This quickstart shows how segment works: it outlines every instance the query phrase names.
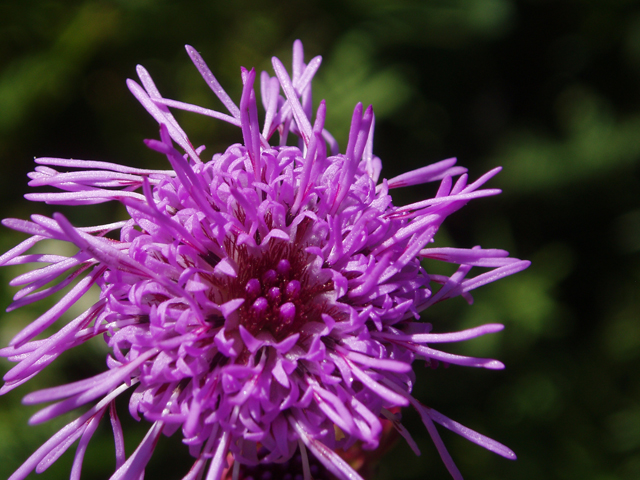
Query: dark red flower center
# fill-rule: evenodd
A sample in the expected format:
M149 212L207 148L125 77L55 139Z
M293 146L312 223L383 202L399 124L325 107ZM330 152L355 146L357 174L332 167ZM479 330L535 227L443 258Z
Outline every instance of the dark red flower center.
M311 270L313 256L305 251L299 244L272 239L263 254L255 257L243 246L235 246L234 257L238 265L238 276L230 281L228 287L233 298L244 298L244 302L238 311L241 324L254 336L263 331L271 333L275 339L279 341L300 330L308 322L322 322L322 314L330 311L323 294L333 290L333 281L319 278L318 273Z

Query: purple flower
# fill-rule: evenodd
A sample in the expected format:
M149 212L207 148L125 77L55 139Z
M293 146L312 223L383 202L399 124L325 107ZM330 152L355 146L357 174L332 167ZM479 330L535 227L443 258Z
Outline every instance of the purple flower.
M144 67L137 67L141 84L128 80L131 92L160 125L160 140L146 140L148 147L166 156L172 170L145 170L97 161L39 158L29 184L35 187L52 186L61 191L26 194L29 200L68 205L86 205L118 200L131 217L113 224L78 228L60 214L2 221L5 226L32 235L0 258L0 265L36 263L44 266L15 278L10 285L21 286L8 310L27 305L70 286L60 301L21 331L0 354L17 364L5 375L4 394L35 376L63 352L100 335L111 349L105 372L85 380L28 394L24 403L53 402L32 416L30 424L40 423L89 403L93 406L47 441L10 478L23 480L33 469L41 473L78 439L71 479L79 478L85 449L101 418L108 413L114 431L116 458L115 480L140 478L160 436L179 431L195 460L185 479L220 479L223 474L237 477L241 466L284 462L300 451L305 479L310 479L307 450L339 479L362 478L335 452L361 441L365 448L377 448L384 418L390 419L416 452L417 447L392 410L410 405L416 408L453 478L461 478L435 427L437 423L506 458L516 458L511 450L421 404L412 396L414 360L496 369L504 368L499 361L453 355L434 348L434 344L461 341L501 330L503 325L490 324L455 333L431 333L432 325L419 320L419 313L434 303L460 295L471 302L470 290L526 268L530 262L509 258L504 250L427 248L444 219L472 199L498 194L499 190L482 188L499 168L468 184L466 172L452 158L380 182L381 160L372 154L373 108L355 107L346 150L342 153L324 126L326 109L323 100L313 116L310 83L322 60L318 56L305 65L300 41L294 44L291 76L277 58L272 59L276 77L261 73L260 91L266 117L260 129L254 87L255 71L242 69L243 92L238 107L225 92L194 48L186 49L200 72L229 114L162 98ZM204 147L194 148L168 107L195 112L239 126L244 141L205 161ZM115 398L132 388L129 414L152 425L132 456L125 458L123 434L115 407ZM436 197L401 207L392 205L389 189L440 180ZM95 285L101 293L95 304L47 338L36 339ZM28 254L33 246L45 239L65 240L78 248L76 255ZM425 257L460 265L450 277L429 274L420 263ZM473 266L491 269L467 279ZM288 146L289 135L296 136L297 146Z

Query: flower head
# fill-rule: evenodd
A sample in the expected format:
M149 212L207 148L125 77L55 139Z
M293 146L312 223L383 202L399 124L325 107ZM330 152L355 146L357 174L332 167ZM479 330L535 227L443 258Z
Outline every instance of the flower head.
M381 161L372 153L374 117L372 108L356 105L344 154L324 127L326 107L323 100L313 116L310 83L320 64L320 56L304 64L301 42L294 43L292 74L274 57L275 78L263 72L259 81L265 121L260 129L254 87L256 71L242 69L243 88L239 106L225 93L198 53L189 46L186 51L229 114L162 98L145 68L137 67L141 84L128 80L131 92L160 125L159 139L145 141L149 147L167 157L171 170L146 170L102 162L39 157L29 185L54 187L60 191L27 194L29 200L80 206L116 200L125 206L130 218L108 225L75 228L62 214L3 220L4 225L32 236L0 258L3 266L36 262L45 266L15 278L10 284L21 287L9 309L15 309L69 287L62 299L20 332L0 354L17 363L4 377L3 394L32 378L65 351L100 335L111 349L105 372L89 379L28 394L24 403L54 402L33 415L30 423L39 423L89 403L93 406L40 447L10 478L23 479L32 470L42 471L79 438L71 478L79 478L84 451L103 414L110 415L116 446L116 470L111 479L139 478L161 434L170 435L179 430L195 461L185 479L237 477L239 469L284 462L299 454L306 479L311 478L307 450L337 478L361 478L336 452L359 442L367 449L377 448L387 418L417 451L417 447L393 410L410 405L417 409L451 474L460 477L435 428L435 422L503 456L514 458L512 451L421 404L412 395L414 360L498 369L504 366L498 361L453 355L434 348L432 344L464 340L500 330L502 325L490 324L455 333L431 333L432 325L419 320L419 313L435 303L461 294L470 301L469 290L526 268L529 262L509 258L504 250L427 248L444 219L472 199L500 193L482 186L500 170L495 169L469 184L465 170L450 159L380 182ZM239 126L243 141L206 160L203 147L194 148L168 108L188 110ZM114 399L131 388L130 415L152 422L147 434L130 458L125 458L123 437ZM393 205L389 189L440 180L436 197L401 207ZM101 292L95 304L47 338L36 339L96 284ZM29 254L30 247L47 238L69 242L79 249L75 255ZM429 274L420 264L425 257L460 265L450 277ZM489 271L467 279L472 266L489 267ZM287 145L290 136L297 137L297 146Z

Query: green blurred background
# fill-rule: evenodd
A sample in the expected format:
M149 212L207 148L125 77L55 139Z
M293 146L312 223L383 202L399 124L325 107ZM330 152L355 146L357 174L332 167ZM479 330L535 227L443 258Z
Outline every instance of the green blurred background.
M504 322L506 331L448 350L499 358L508 365L504 372L451 368L420 372L416 394L430 406L512 447L520 458L515 462L506 461L448 432L441 434L467 480L528 479L637 480L640 474L640 2L626 0L346 0L177 1L147 0L88 1L0 1L0 216L26 218L33 212L50 213L54 210L22 200L34 156L74 157L165 168L164 159L143 147L142 138L157 137L157 126L128 92L124 79L135 76L135 64L145 65L166 97L218 108L218 104L189 61L182 45L195 45L233 98L239 99L239 65L268 70L274 53L288 63L293 39L302 38L308 58L321 53L324 58L315 89L315 101L327 98L329 128L343 145L354 103L373 103L377 116L375 151L382 158L385 177L456 155L474 179L498 164L505 169L489 186L503 188L503 195L475 201L449 219L439 237L439 245L497 247L534 262L527 271L477 291L473 307L458 298L430 310L423 316L442 332L490 322ZM26 420L38 408L21 406L20 399L26 392L95 374L104 368L105 348L98 342L63 357L30 383L0 399L0 478L5 478L66 420L29 428ZM418 417L407 410L405 420L424 453L418 458L401 442L380 465L379 479L449 479ZM177 114L195 145L207 143L209 155L241 139L239 132L217 121ZM180 479L191 463L177 436L162 440L147 472L147 479ZM84 479L107 479L114 469L113 446L108 421L104 421L85 459ZM116 207L61 209L79 226L123 215ZM5 315L0 325L0 340L3 345L43 307L37 306ZM127 419L126 402L120 405L130 453L147 427ZM68 478L74 448L38 479ZM433 194L433 186L394 191L396 204ZM14 291L6 286L18 269L1 269L1 305L4 309ZM0 247L8 249L23 238L3 228ZM9 369L9 362L1 361L0 373Z

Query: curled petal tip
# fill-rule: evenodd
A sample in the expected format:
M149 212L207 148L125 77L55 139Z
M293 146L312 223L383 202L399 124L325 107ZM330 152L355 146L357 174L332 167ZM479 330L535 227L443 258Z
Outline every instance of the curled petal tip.
M482 365L482 366L487 369L496 370L500 370L505 369L505 364L497 360L492 360Z
M484 325L484 329L486 333L496 333L501 331L505 328L503 324L493 323L489 324Z
M140 86L135 80L131 79L126 79L126 84L130 91L134 92L134 90L142 88Z

